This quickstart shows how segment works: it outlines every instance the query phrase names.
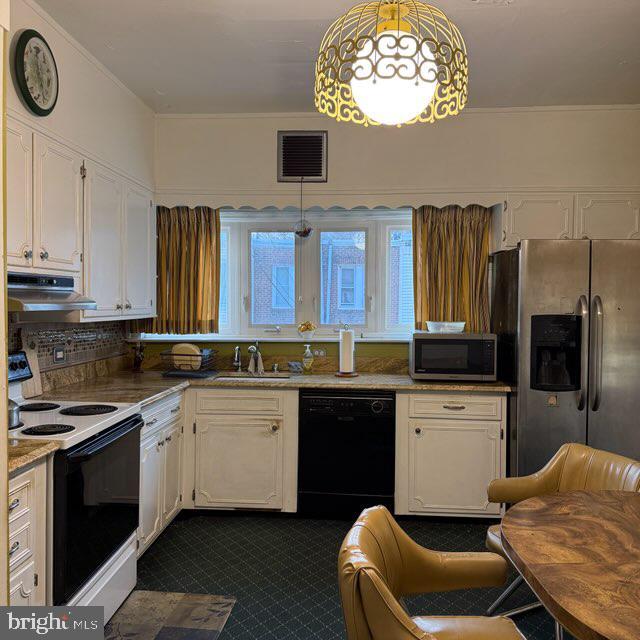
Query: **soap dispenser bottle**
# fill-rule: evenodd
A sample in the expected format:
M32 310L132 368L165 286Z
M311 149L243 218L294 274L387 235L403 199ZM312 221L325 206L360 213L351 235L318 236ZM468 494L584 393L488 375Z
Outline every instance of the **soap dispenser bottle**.
M303 374L311 374L313 366L314 358L313 354L310 348L312 346L309 344L305 344L305 350L303 356L302 362L303 368Z

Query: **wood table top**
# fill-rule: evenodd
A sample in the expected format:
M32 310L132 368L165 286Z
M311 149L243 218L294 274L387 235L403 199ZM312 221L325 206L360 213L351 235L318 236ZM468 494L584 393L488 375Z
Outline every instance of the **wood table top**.
M575 491L535 497L524 501L510 508L502 520L501 535L505 552L550 613L579 640L625 640L640 639L640 493L616 491Z

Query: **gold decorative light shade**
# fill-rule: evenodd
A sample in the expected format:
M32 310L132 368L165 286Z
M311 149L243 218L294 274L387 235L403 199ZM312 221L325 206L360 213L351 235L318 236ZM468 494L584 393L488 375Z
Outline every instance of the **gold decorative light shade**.
M380 0L356 5L332 24L323 38L315 67L315 103L318 111L340 121L364 125L428 123L459 113L465 106L468 96L468 60L464 41L459 30L442 11L418 0Z

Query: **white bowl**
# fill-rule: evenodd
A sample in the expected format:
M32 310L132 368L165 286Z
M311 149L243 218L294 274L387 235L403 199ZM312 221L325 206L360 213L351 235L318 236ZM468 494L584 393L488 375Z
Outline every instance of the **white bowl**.
M312 340L315 334L315 330L310 330L306 331L298 331L299 336L303 339L308 340Z
M467 322L439 322L427 321L427 328L430 333L463 333L466 323Z

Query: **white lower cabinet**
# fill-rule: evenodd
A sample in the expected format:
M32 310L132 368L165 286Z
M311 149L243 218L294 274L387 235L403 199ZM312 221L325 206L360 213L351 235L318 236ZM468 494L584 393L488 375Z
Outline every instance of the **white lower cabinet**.
M18 605L42 606L46 604L45 584L46 556L46 529L47 525L46 502L46 462L44 461L9 479L9 605Z
M505 438L506 396L493 395L446 396L426 392L422 394L398 394L396 402L397 419L396 440L396 513L407 514L474 516L493 516L501 514L501 505L490 503L487 498L487 486L493 479L505 476L506 453Z
M182 505L181 482L184 433L182 408L183 396L179 394L167 400L159 402L142 411L145 422L141 436L140 455L140 504L138 533L139 555L143 553L180 510Z
M196 436L196 466L195 507L223 507L281 509L283 504L282 467L283 449L282 420L275 418L262 419L253 417L236 416L232 417L209 417L198 420Z

